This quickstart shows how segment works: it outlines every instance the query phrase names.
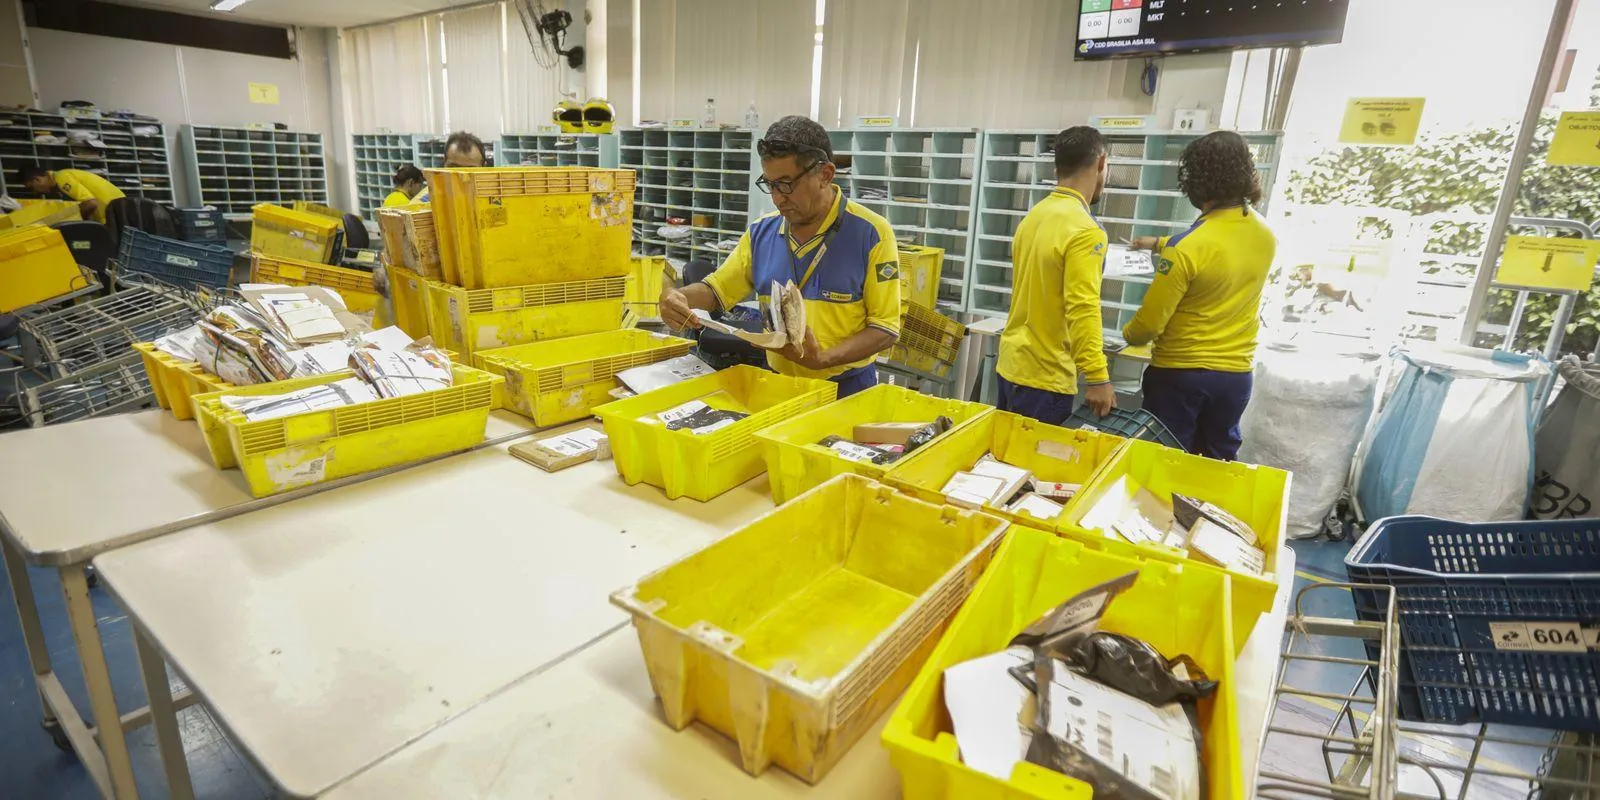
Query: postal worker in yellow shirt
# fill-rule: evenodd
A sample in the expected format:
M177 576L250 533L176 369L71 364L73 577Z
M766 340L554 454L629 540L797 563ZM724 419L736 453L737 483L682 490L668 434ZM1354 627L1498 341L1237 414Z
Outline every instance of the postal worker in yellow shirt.
M1158 251L1156 273L1140 308L1122 333L1132 346L1153 342L1152 363L1143 376L1144 404L1191 452L1217 459L1234 460L1242 442L1238 423L1250 399L1262 292L1275 255L1276 239L1252 205L1261 202L1260 180L1252 153L1243 138L1231 131L1217 131L1190 143L1180 157L1179 185L1189 202L1204 213L1188 230L1170 237L1141 237L1133 247Z
M125 197L124 193L104 177L84 170L70 169L50 171L37 166L27 166L18 170L17 181L30 191L51 199L63 197L78 203L83 219L106 223L106 209L110 202Z
M1080 126L1061 131L1054 139L1056 187L1026 214L1012 239L1013 273L1011 306L999 346L998 368L1000 409L1059 426L1073 411L1080 375L1085 383L1085 400L1097 416L1105 416L1116 404L1103 349L1100 296L1107 236L1088 208L1103 192L1107 171L1107 150L1104 137L1094 127Z
M676 329L700 326L693 309L709 311L731 307L755 291L765 307L772 283L794 282L804 298L807 329L803 347L792 342L780 350L768 350L768 366L784 375L829 379L838 384L838 397L845 397L877 384L875 356L895 343L900 331L900 289L897 240L885 218L846 198L832 182L835 170L829 134L820 124L801 116L786 116L772 124L757 144L763 175L756 184L771 195L778 210L752 222L724 263L706 281L662 292L660 310L665 323Z

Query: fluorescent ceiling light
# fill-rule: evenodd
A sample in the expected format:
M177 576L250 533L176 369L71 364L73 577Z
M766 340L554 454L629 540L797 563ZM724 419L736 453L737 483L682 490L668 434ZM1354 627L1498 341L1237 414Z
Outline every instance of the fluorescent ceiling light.
M250 0L214 0L209 9L215 12L230 12L243 5Z

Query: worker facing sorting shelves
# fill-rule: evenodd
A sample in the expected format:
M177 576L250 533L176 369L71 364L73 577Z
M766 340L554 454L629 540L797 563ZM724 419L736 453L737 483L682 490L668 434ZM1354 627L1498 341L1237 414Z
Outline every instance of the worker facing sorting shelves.
M104 177L84 170L70 169L50 171L36 165L23 167L17 172L17 181L29 190L47 198L65 198L79 203L81 215L85 218L102 223L106 223L106 208L112 201L125 197L124 193Z
M1143 407L1155 415L1190 452L1222 460L1235 460L1242 442L1239 423L1250 398L1262 292L1276 252L1276 238L1252 206L1261 201L1262 191L1252 152L1243 138L1232 131L1217 131L1196 140L1184 148L1179 165L1179 188L1202 215L1189 229L1170 237L1141 237L1133 242L1133 248L1157 251L1156 272L1140 309L1122 332L1130 345L1153 343L1152 363L1143 375Z
M1107 149L1104 136L1092 126L1078 126L1061 131L1054 139L1054 155L1057 183L1051 194L1032 208L1019 225L1013 242L1013 285L1010 310L998 350L999 408L1054 425L1062 425L1073 412L1080 374L1086 383L1085 402L1100 417L1117 406L1103 349L1100 302L1102 271L1109 239L1093 216L1089 205L1100 200L1107 177Z
M768 350L769 366L784 375L827 379L837 382L841 399L878 384L874 358L896 342L900 329L900 291L898 249L894 233L885 218L848 199L833 182L835 167L829 134L819 123L801 116L787 116L774 123L757 143L763 174L756 185L771 195L778 210L752 223L721 267L703 282L662 292L661 317L675 329L711 324L696 314L729 307L756 291L775 335L756 344Z
M422 191L425 186L424 178L421 170L413 164L405 164L398 168L394 177L394 184L395 188L383 201L382 207L386 208L407 206L412 203L414 198Z

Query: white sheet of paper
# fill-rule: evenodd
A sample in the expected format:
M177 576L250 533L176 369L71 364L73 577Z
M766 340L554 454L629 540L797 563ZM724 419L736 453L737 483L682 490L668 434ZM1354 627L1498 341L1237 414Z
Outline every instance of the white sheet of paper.
M947 499L960 505L971 506L979 506L992 503L996 496L1005 486L1005 482L1002 478L957 471L947 482L941 490Z
M537 444L542 447L567 456L579 455L595 449L606 437L602 430L591 428L582 428L563 435L545 439L537 440Z
M361 338L363 342L372 344L383 350L403 350L415 340L397 326L391 326L363 334Z
M1149 251L1133 250L1123 245L1113 243L1107 246L1104 275L1109 277L1153 274L1155 270L1152 255Z
M682 356L657 363L627 369L617 374L617 379L636 394L642 394L656 389L715 372L711 367L698 357L692 354Z
M1018 501L1007 508L1010 512L1017 513L1025 512L1038 519L1045 520L1053 520L1061 514L1063 506L1031 491L1023 495Z
M656 416L660 421L669 425L680 420L691 416L708 407L705 403L699 400L691 400L673 408L657 413Z
M313 345L294 352L293 354L304 369L304 375L318 375L348 369L351 346L340 340Z
M944 699L963 763L976 770L1001 780L1008 780L1016 763L1023 759L1032 736L1019 718L1028 697L1028 691L1006 671L1030 660L1032 656L1026 648L1014 648L951 666L944 671Z
M1072 742L1090 756L1113 768L1162 800L1197 800L1199 793L1198 751L1188 719L1179 703L1154 706L1076 674L1063 663L1056 660L1053 671L1047 728L1055 738Z

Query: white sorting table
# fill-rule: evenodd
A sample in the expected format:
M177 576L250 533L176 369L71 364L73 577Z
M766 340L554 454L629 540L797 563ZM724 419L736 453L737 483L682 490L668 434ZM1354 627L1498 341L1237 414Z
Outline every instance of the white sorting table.
M482 705L360 773L325 796L325 800L388 800L449 797L458 800L519 800L523 798L696 798L700 800L760 800L764 798L899 798L899 779L878 739L887 713L815 788L774 766L757 779L743 773L736 744L698 724L676 733L662 721L632 627L617 631L540 674L532 675ZM1278 558L1285 577L1272 611L1263 615L1240 657L1236 675L1242 742L1252 743L1245 755L1246 782L1253 784L1258 752L1264 735L1277 673L1284 624L1293 582L1294 553L1285 547Z
M88 591L87 564L95 555L205 521L276 505L344 483L335 481L268 498L253 499L241 473L214 467L196 422L178 420L158 409L0 434L0 462L8 465L6 479L0 482L0 543L42 705L46 729L70 742L103 796L135 797L135 787L123 733L148 721L148 711L140 710L120 717L121 725L88 727L63 689L50 661L26 564L57 568L95 720L119 719ZM492 413L484 442L498 442L529 435L532 422L507 412ZM356 476L343 482L358 482L371 476Z
M102 554L94 561L104 582L128 611L147 673L163 658L179 672L235 743L288 796L314 796L475 706L520 679L625 626L627 617L607 603L609 592L773 509L763 477L708 502L669 501L653 486L626 487L609 462L584 464L550 475L511 456L501 444ZM152 709L174 797L187 797L187 775L169 710Z

